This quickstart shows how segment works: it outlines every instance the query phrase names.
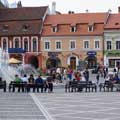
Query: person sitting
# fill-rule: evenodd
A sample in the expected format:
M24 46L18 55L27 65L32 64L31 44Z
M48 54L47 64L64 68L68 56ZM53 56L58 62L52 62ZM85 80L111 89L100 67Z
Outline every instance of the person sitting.
M13 86L13 92L15 92L15 87L18 87L18 92L20 92L20 88L21 88L20 82L22 82L22 81L16 73L14 81L15 82Z
M16 73L14 81L17 83L20 83L21 81L21 80L17 74Z
M44 82L40 75L39 75L37 79L36 78L35 83L37 88L37 92L39 92L39 86L41 89L41 93L43 93Z
M48 87L48 92L51 93L53 92L53 79L50 75L50 78L49 76L45 82L45 93Z
M28 79L27 90L28 93L30 90L30 88L33 88L33 92L35 92L35 80L33 76L33 75L32 73Z
M21 79L23 83L22 86L22 91L24 92L25 91L26 92L27 85L28 79L26 74L24 74L24 75Z

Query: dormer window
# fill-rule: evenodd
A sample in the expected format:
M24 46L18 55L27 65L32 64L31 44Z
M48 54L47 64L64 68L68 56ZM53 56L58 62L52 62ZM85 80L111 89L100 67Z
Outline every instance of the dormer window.
M23 30L26 31L29 29L29 25L25 24L27 25L23 25Z
M8 25L3 25L3 31L8 31Z
M70 31L71 32L76 32L76 26L71 26Z
M94 23L89 23L88 26L88 30L89 32L93 32L94 30Z
M57 32L58 30L57 26L52 26L52 32Z

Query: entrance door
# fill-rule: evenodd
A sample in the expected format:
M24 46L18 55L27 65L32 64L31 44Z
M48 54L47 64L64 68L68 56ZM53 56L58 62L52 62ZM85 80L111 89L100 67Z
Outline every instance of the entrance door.
M60 59L56 57L57 58L48 58L47 62L46 63L46 67L49 69L54 68L61 67L61 63Z
M70 60L70 65L71 69L76 69L76 57L71 57Z
M30 64L36 68L38 68L39 67L38 62L38 58L35 56L31 56L29 59L29 64Z
M116 68L117 67L120 66L120 60L116 60L115 63Z
M87 63L88 68L92 68L96 67L97 63L97 61L96 57L92 57L90 56L85 59L85 60Z

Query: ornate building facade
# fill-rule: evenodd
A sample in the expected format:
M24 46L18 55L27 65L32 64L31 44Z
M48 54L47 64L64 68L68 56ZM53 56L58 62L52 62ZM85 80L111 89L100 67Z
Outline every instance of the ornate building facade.
M46 68L62 66L66 67L70 66L71 68L76 69L79 64L80 61L83 61L87 63L89 68L96 66L98 62L99 63L103 64L103 37L104 25L106 21L107 15L107 13L83 13L75 14L71 14L51 15L47 16L45 21L44 24L41 41L42 62L42 67L48 67Z
M3 51L4 50L8 50L10 57L13 57L21 61L23 62L21 63L31 64L37 68L42 65L41 61L41 57L40 42L42 29L43 23L47 14L48 10L48 7L46 6L44 7L30 7L12 8L1 8L0 11L0 45Z

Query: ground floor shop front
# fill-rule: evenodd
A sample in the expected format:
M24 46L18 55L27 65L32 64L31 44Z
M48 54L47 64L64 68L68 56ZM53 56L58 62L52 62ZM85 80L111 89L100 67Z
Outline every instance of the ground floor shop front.
M102 52L89 51L85 52L87 51L77 52L71 52L67 51L69 52L43 52L42 55L42 68L46 68L51 69L49 68L64 67L68 67L68 66L72 68L73 69L78 69L76 68L80 65L84 67L92 68L96 67L98 63L103 64L103 56Z

